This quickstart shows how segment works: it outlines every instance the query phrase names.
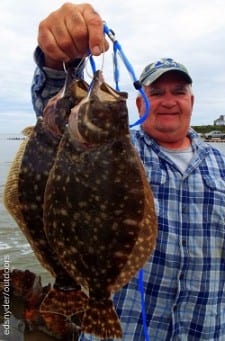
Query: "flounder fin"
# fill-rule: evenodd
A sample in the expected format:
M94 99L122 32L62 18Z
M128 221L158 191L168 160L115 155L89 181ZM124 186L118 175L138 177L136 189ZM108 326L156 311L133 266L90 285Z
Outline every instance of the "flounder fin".
M6 182L4 188L3 198L5 207L11 215L15 220L22 230L25 223L21 211L19 199L18 188L18 180L21 166L22 160L28 140L28 138L21 143L19 148L13 161L7 177Z
M122 330L118 316L114 308L112 300L106 299L101 301L97 301L90 299L88 303L88 307L84 314L81 327L82 332L89 334L93 334L101 339L113 338L122 339Z
M22 130L22 134L25 136L30 137L34 130L35 126L29 126L27 127Z

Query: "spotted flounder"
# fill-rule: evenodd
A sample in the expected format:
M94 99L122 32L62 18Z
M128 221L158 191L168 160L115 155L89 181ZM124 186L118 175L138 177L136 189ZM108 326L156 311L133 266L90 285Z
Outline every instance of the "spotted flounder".
M47 241L43 227L43 201L45 188L49 172L54 161L58 146L72 106L78 103L87 93L88 85L84 82L76 79L68 88L62 96L62 91L50 99L43 113L43 117L39 118L35 126L24 129L24 134L26 138L21 144L19 149L13 162L7 178L4 190L4 203L9 212L14 218L25 235L35 254L43 266L55 276L61 268L58 261L58 257L55 257L54 250L50 246Z
M54 290L44 300L42 306L42 310L46 312L52 311L57 314L56 304L61 311L61 290L67 289L79 291L80 287L61 265L57 255L54 250L54 246L51 247L48 242L43 227L43 204L45 188L49 172L53 164L57 151L58 145L69 116L71 108L76 104L87 94L88 86L84 81L76 79L67 78L64 89L50 100L44 110L43 117L39 118L35 126L25 130L26 139L22 143L13 162L6 181L4 193L4 203L9 212L14 218L24 234L32 248L35 255L45 269L46 269L55 277Z
M101 338L122 338L122 329L111 299L111 293L120 289L132 278L148 259L155 245L157 233L157 222L152 193L141 161L130 140L128 121L128 112L126 103L127 95L116 91L103 81L101 71L96 71L89 94L76 106L71 111L68 125L60 142L56 160L50 172L46 187L44 202L44 222L46 234L49 242L54 247L62 265L73 279L88 289L89 293L88 305L83 318L81 328L83 332L95 335Z

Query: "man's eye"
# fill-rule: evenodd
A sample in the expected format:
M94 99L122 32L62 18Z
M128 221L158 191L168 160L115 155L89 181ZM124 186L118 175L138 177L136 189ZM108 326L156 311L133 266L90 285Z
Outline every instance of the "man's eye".
M162 94L162 92L160 91L151 91L150 94L150 96L161 96Z
M187 93L186 89L176 89L174 92L174 94L179 95L185 95Z

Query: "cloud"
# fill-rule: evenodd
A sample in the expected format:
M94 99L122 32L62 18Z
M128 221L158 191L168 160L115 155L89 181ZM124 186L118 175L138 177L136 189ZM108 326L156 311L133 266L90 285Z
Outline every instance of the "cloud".
M184 1L180 0L160 0L150 3L146 0L112 1L93 0L91 3L107 22L108 26L114 30L118 39L121 44L126 55L132 64L137 76L146 64L162 57L171 57L184 63L188 68L194 80L194 91L196 95L195 107L193 114L192 124L210 124L221 114L225 114L225 102L224 98L225 80L224 58L225 54L225 36L224 5L223 1L195 0ZM35 120L35 115L31 105L30 86L34 68L33 52L37 42L38 23L50 13L62 5L64 1L58 0L50 1L40 0L34 3L29 0L1 0L0 4L1 38L0 63L0 74L2 87L0 93L0 132L19 132L22 128ZM137 116L134 100L136 96L129 74L120 61L120 69L121 89L129 92L129 108L131 121L136 120ZM104 57L104 71L106 80L113 84L112 49ZM96 60L97 65L102 65L102 56Z

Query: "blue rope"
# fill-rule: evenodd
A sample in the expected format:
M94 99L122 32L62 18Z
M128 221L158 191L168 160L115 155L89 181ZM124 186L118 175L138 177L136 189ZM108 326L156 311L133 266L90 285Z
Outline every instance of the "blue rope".
M132 124L129 125L130 128L143 123L147 118L149 114L150 110L150 103L143 89L141 84L136 77L134 70L131 64L124 53L121 46L117 40L115 39L115 35L113 31L112 30L108 28L106 24L104 24L104 33L106 33L112 41L113 43L113 51L114 51L113 55L114 75L114 79L117 91L120 91L119 86L119 71L117 57L117 53L119 53L122 60L133 80L133 84L136 90L138 90L143 98L145 105L145 112L137 121ZM96 67L95 62L93 57L90 53L89 55L89 59L92 69L93 73L95 73L96 69Z
M150 341L150 339L147 328L146 310L145 307L144 293L143 278L143 270L142 268L139 272L138 283L139 290L141 294L141 300L142 312L142 316L144 331L145 339L146 341Z
M150 103L143 89L142 88L138 90L141 94L145 103L145 113L134 123L129 125L130 128L137 125L142 124L147 118L149 114L150 110Z
M135 126L143 123L147 118L149 114L150 110L150 103L143 89L141 84L136 77L134 70L131 64L124 53L122 48L118 41L118 40L115 39L115 35L113 31L104 23L104 33L106 33L113 43L114 59L114 78L116 86L116 88L119 92L119 72L117 58L117 53L119 53L122 60L127 69L130 74L133 81L133 84L136 90L138 90L143 98L145 103L145 112L143 116L138 119L135 123L131 124L130 123L130 127L134 127Z
M113 55L113 59L114 73L114 79L116 87L116 90L119 91L120 91L119 84L119 72L118 63L116 49L115 43L113 46L113 51L114 51Z
M96 72L96 67L94 59L92 55L90 53L89 55L89 59L91 66L93 74Z

